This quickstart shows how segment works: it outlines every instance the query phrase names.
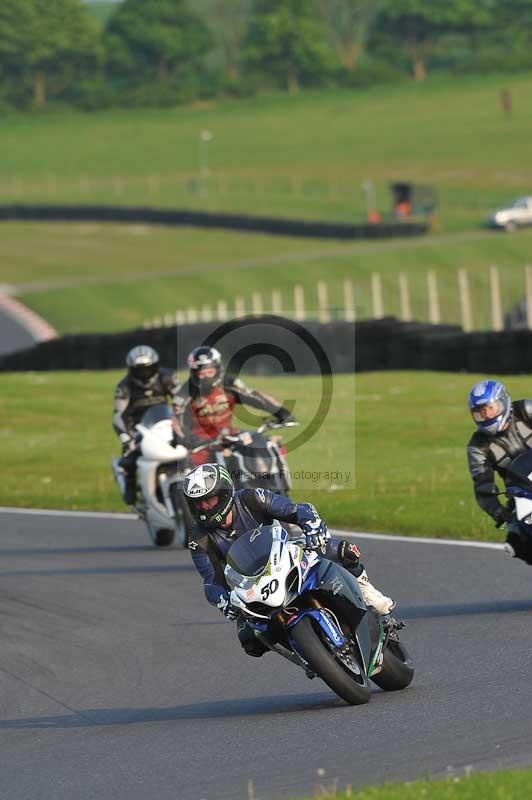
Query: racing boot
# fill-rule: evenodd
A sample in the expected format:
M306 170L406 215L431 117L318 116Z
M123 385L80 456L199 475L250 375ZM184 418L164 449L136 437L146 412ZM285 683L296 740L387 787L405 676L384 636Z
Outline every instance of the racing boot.
M372 606L379 615L385 616L390 614L395 607L395 603L393 599L384 595L371 583L365 570L363 570L361 574L356 578L363 598L367 606Z
M124 501L127 505L134 506L136 501L136 477L126 473L125 477L124 488Z

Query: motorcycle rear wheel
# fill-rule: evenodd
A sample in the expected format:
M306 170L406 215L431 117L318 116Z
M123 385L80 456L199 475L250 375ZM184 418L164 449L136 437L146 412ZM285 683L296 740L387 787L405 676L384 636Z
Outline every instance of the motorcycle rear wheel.
M323 640L320 632L314 626L310 618L305 615L290 629L290 633L296 644L298 651L308 663L314 672L340 697L350 704L355 705L365 704L369 701L371 692L366 674L362 665L358 663L360 671L359 679L344 666L327 646Z
M396 691L406 688L412 681L414 674L414 666L412 660L403 644L397 639L389 639L384 651L383 658L383 665L382 670L370 679L378 686L385 691Z

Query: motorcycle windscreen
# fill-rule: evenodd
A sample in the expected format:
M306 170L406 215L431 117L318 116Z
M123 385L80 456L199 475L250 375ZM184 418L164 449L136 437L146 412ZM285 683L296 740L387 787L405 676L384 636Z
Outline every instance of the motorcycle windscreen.
M141 419L141 424L147 428L151 428L159 422L172 419L172 413L168 405L164 404L156 404L147 409Z
M227 554L226 562L229 568L242 577L257 578L264 572L268 564L273 543L272 526L268 525L254 529L243 534L233 543Z
M515 458L507 465L506 469L505 480L506 484L516 484L528 490L532 490L532 449L527 449L526 451Z

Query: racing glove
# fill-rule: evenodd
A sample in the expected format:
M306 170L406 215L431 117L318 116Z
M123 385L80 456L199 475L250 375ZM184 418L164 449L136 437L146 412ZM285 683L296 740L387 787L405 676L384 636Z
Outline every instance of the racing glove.
M302 524L302 529L305 535L307 547L313 549L324 549L327 541L331 537L326 524L319 516L316 519L307 521Z
M221 595L216 605L222 612L225 617L229 620L236 620L240 613L237 607L233 605L230 601L230 597L228 593L226 593Z

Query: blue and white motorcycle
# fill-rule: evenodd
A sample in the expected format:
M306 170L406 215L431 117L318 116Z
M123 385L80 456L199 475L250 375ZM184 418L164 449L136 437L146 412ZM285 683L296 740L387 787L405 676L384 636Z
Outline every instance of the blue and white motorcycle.
M308 677L320 677L341 698L353 705L369 702L371 692L369 678L382 689L390 691L403 689L411 683L414 672L412 660L397 636L401 624L392 619L384 620L363 602L356 579L342 567L325 558L318 551L305 549L300 540L290 540L287 531L277 522L247 532L238 538L229 550L225 570L225 578L231 590L231 603L236 606L261 642L271 650L303 668Z

